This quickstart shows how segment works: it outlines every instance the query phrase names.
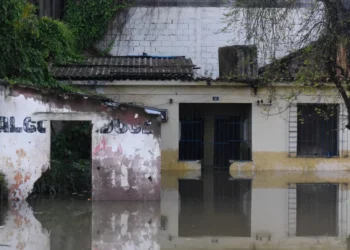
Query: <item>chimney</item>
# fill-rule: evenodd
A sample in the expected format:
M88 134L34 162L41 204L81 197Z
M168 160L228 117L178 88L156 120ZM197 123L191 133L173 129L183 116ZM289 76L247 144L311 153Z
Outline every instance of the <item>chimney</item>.
M220 78L232 77L247 78L252 78L257 77L258 68L257 65L257 47L253 45L246 46L244 45L238 45L234 46L230 46L224 47L219 48L219 70Z

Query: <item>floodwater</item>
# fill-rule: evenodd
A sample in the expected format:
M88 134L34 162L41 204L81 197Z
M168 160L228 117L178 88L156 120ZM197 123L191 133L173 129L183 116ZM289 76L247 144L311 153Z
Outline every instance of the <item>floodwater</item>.
M350 173L346 172L267 172L247 172L221 173L216 174L195 172L172 172L162 173L162 194L160 202L94 202L82 200L40 200L3 204L0 208L0 249L40 250L45 249L56 250L61 249L74 250L83 249L120 250L178 249L182 250L201 249L350 249L350 242L348 238L350 227L348 191L350 180Z

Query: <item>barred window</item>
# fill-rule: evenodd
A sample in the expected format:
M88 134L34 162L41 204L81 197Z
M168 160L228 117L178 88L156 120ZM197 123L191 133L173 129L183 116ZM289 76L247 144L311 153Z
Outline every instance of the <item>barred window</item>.
M319 104L298 104L297 108L298 112L297 131L297 155L300 156L327 157L338 156L338 123L339 105Z

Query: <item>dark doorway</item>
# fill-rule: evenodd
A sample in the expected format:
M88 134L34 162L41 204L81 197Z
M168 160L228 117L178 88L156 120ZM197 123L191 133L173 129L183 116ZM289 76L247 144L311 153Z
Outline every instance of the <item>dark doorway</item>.
M297 184L297 227L296 236L337 236L337 212L338 190L338 185L332 184Z
M34 185L34 193L39 195L50 196L62 195L67 196L74 196L77 198L85 198L90 197L91 191L91 139L92 125L90 121L51 121L51 152L50 167Z
M251 104L187 104L180 104L180 128L179 151L179 161L201 161L204 168L218 168L227 169L230 165L231 160L242 161L251 160Z

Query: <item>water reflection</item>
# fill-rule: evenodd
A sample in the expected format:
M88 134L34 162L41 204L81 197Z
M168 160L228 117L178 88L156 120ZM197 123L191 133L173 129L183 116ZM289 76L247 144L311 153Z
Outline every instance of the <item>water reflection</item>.
M47 249L54 250L59 250L63 249L67 250L84 249L91 249L91 239L92 207L91 202L78 200L73 201L59 200L37 200L39 201L29 202L33 209L35 218L41 223L43 231L49 232L50 236L49 242L51 246Z
M159 202L147 202L143 203L137 202L97 202L93 204L93 217L92 228L93 233L92 244L93 245L92 249L136 249L160 249L159 243L157 238L160 222L160 206Z
M13 203L0 207L0 249L26 249L30 250L43 249L141 249L313 249L348 249L347 241L349 224L348 182L350 182L350 173L316 172L312 173L280 172L215 174L169 172L163 174L163 189L161 202L104 202L43 200L27 203Z
M206 176L204 179L195 180L187 179L179 179L180 208L179 221L179 236L184 237L209 236L222 236L251 237L251 211L250 207L251 201L251 180L236 180L231 178L226 174L218 174Z

